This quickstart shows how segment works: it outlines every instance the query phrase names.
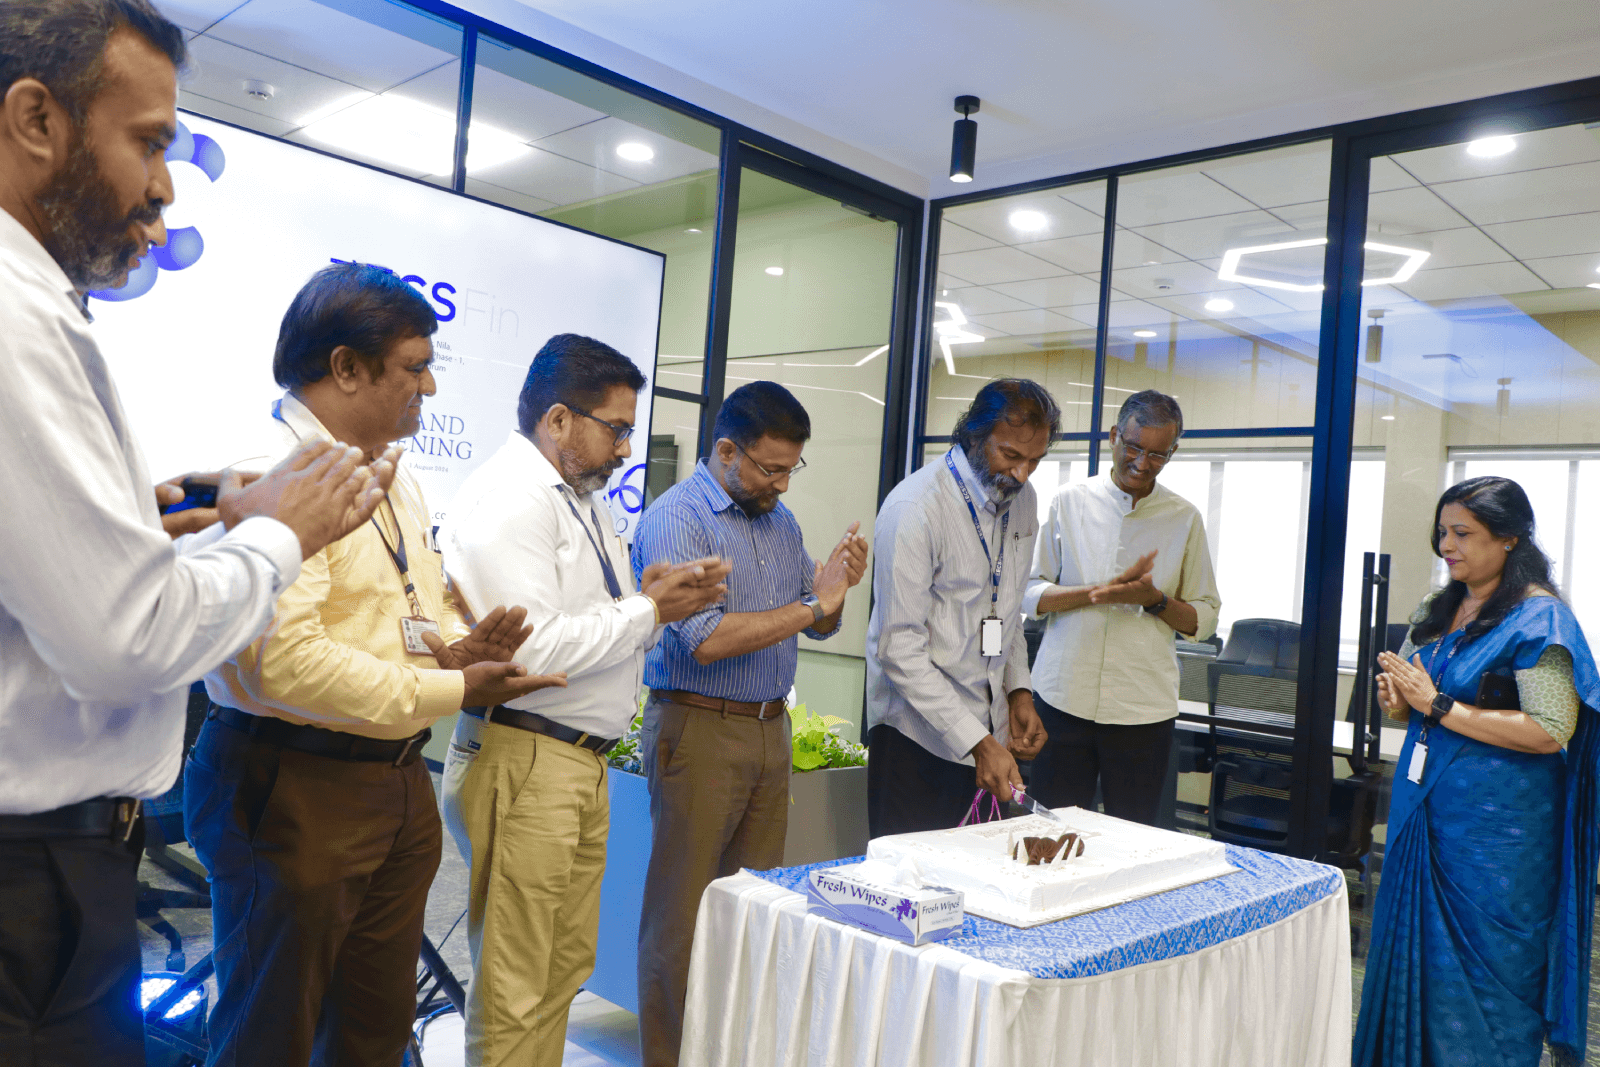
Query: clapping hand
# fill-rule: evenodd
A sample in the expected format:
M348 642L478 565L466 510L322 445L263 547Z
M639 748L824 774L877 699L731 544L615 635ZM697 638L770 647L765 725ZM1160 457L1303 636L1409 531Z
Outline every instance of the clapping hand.
M1031 760L1037 755L1048 739L1048 735L1038 714L1030 690L1021 689L1008 693L1010 739L1007 748L1016 759Z
M1392 652L1385 651L1378 654L1378 663L1382 670L1377 679L1380 700L1391 718L1404 718L1407 706L1425 714L1430 711L1432 702L1438 691L1426 669L1422 666L1420 654L1414 655L1411 664Z
M222 520L216 506L205 508L194 507L168 514L164 510L185 500L186 495L181 483L187 480L206 481L219 484L222 472L192 472L157 484L154 489L164 531L174 540L186 534L198 532ZM241 485L248 485L261 477L261 472L244 472L239 475Z
M727 592L726 581L732 566L718 557L707 557L679 564L660 561L646 566L641 574L640 591L654 602L661 623L680 621L717 602Z
M498 605L467 636L447 646L437 634L425 632L421 637L433 653L442 670L464 670L472 664L483 662L508 662L532 632L532 625L523 625L527 613L525 608L519 606L508 609Z
M860 522L856 521L850 524L841 540L832 551L826 561L815 563L813 590L827 616L835 615L842 609L848 589L857 585L864 575L868 556L867 541L858 534Z
M1089 595L1092 604L1129 604L1148 606L1159 602L1162 593L1154 586L1151 571L1158 551L1153 550L1140 558L1132 565L1115 578L1092 589Z
M270 471L246 483L244 476L234 470L225 472L219 485L218 512L229 529L253 515L275 518L287 525L299 538L303 558L309 558L369 520L393 484L402 449L392 445L377 461L363 466L361 450L318 439L308 440Z

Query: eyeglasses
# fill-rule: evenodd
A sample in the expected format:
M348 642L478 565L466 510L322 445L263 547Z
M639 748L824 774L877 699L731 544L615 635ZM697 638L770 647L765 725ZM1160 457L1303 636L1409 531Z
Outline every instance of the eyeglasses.
M603 420L580 408L570 404L566 404L568 409L584 417L596 422L612 431L614 437L613 446L619 446L630 440L635 430L633 426L620 425Z
M752 465L766 477L773 480L786 476L791 476L806 468L806 463L802 457L794 466L785 470L775 471L770 471L752 458L746 449L730 438L730 442L749 460Z
M1155 467L1159 468L1164 466L1172 457L1176 450L1176 446L1165 452L1155 452L1144 450L1124 440L1119 443L1131 463L1142 457L1147 460Z

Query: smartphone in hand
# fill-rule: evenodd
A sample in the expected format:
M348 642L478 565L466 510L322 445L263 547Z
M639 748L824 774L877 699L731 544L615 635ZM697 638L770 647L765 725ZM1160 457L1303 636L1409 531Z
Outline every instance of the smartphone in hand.
M164 515L198 508L207 509L216 507L219 484L217 479L202 477L186 477L179 484L185 495L181 501L166 506L161 510Z

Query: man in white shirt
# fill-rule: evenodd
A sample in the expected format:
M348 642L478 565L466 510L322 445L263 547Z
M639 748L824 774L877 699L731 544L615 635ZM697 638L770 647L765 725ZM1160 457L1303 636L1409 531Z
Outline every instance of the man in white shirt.
M1109 435L1110 471L1060 489L1039 535L1023 611L1048 622L1033 669L1035 704L1051 738L1034 761L1029 785L1033 796L1049 806L1092 806L1098 782L1108 815L1154 825L1160 809L1177 706L1179 677L1173 642L1175 632L1200 641L1215 632L1220 603L1201 517L1194 506L1156 481L1176 449L1183 430L1182 412L1174 398L1150 389L1128 396Z
M953 430L955 444L940 461L927 464L899 484L884 501L875 526L874 604L867 632L868 811L871 836L955 827L981 787L1005 802L1022 783L1015 760L1032 758L1046 738L1033 705L1020 608L1038 526L1034 490L1027 482L1059 429L1059 407L1044 387L1024 379L1002 379L985 384Z
M637 714L645 651L656 642L660 626L700 612L723 595L728 567L717 558L646 568L636 593L627 550L615 533L602 489L630 454L637 394L646 381L632 361L595 339L565 333L550 339L533 360L518 401L518 430L459 490L441 540L450 577L469 606L514 602L527 606L532 633L514 657L533 674L561 665L569 685L461 716L446 761L443 806L446 824L470 867L468 934L474 969L467 1005L467 1062L472 1066L560 1067L570 1002L594 967L609 818L606 755Z
M224 479L218 503L222 522L176 545L164 533L151 480L89 326L83 293L120 286L148 247L166 240L160 212L174 197L162 152L176 135L176 68L186 57L182 31L143 0L6 0L0 7L0 328L0 455L0 491L25 517L0 528L0 1063L130 1065L144 1063L143 1029L137 1008L139 949L134 916L140 800L166 791L179 770L188 685L252 638L270 618L277 596L299 573L301 560L370 518L394 475L393 454L367 468L356 451L316 442L244 490L235 475Z

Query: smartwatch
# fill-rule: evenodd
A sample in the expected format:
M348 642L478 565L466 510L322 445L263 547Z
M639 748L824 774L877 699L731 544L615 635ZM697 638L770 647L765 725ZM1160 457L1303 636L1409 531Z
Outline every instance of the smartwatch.
M1429 712L1425 718L1427 724L1433 726L1439 725L1444 717L1449 713L1454 704L1454 699L1441 692L1432 699Z
M807 594L800 599L799 603L810 608L813 613L814 619L814 623L820 623L825 617L825 613L817 596L813 594Z
M1167 594L1163 593L1160 601L1154 604L1144 606L1143 611L1154 616L1158 616L1168 608L1169 604L1169 598Z

